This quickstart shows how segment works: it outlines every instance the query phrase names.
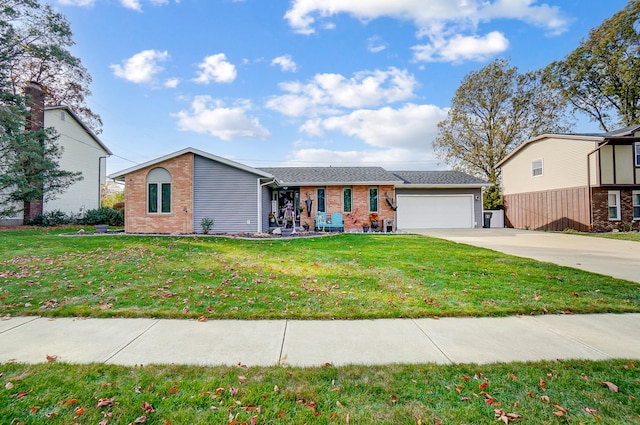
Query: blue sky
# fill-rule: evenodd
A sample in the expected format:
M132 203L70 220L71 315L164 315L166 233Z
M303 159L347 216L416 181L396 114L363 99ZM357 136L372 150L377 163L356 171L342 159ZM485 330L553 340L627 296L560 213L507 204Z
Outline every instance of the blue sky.
M181 0L49 0L70 21L76 44L72 49L92 75L90 107L104 119L102 139L115 154L107 161L109 174L189 146L253 166L379 165L391 170L448 168L434 157L431 144L462 77L499 57L507 58L522 71L541 68L573 51L588 32L628 3L622 0ZM580 120L576 131L597 131L595 124Z

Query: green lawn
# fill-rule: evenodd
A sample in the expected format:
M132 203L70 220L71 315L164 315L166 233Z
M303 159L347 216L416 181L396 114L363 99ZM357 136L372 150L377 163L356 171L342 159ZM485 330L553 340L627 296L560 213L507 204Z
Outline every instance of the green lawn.
M83 236L68 237L56 235L64 229L0 231L0 315L199 318L216 319L339 319L450 316L500 316L518 314L619 312L640 312L640 296L638 284L568 268L519 258L487 250L423 236L399 235L341 235L318 238L289 238L277 240L245 240L215 237Z
M0 364L0 424L119 424L140 423L166 425L171 424L425 424L502 424L501 417L514 424L640 424L640 369L626 359L597 362L575 361L448 366L414 365L327 367L305 369L278 367L267 368L162 366L128 367L104 365L69 365L53 363L36 365Z
M640 242L640 232L619 232L617 233L608 233L592 234L599 237L612 239L625 240Z

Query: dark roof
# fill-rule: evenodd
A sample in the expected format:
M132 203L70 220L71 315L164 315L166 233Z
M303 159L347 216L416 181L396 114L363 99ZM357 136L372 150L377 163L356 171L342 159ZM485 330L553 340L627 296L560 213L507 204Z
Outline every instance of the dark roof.
M394 171L393 174L405 182L403 184L420 185L480 185L487 184L487 181L467 174L463 172L455 171Z
M610 138L625 137L634 136L635 133L640 130L640 124L637 124L629 126L623 128L601 133L557 133L560 134L570 136L583 136L587 137Z
M278 180L281 185L302 185L347 184L379 184L386 183L393 184L400 183L401 180L388 171L380 167L275 167L273 168L260 168L260 170L273 175Z

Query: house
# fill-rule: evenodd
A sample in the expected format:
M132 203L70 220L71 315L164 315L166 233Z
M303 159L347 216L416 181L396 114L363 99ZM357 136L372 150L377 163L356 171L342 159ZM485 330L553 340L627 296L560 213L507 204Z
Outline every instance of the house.
M579 134L546 134L527 140L496 166L501 169L506 223L512 227L527 229L562 230L569 229L600 232L615 230L639 229L640 211L640 124L607 133Z
M30 114L27 121L28 127L35 130L45 127L53 127L59 136L56 142L62 149L62 153L58 161L60 169L68 171L78 172L82 173L82 179L69 187L62 194L57 194L55 199L35 201L24 205L25 213L0 220L0 224L7 225L19 225L23 223L23 218L32 219L40 214L57 210L70 215L81 215L85 210L100 208L101 185L106 182L106 158L113 153L105 145L82 121L68 106L44 107L44 93L39 84L33 82L27 87L26 92L31 98Z
M45 127L53 127L59 135L56 143L64 149L59 161L60 168L67 171L81 172L83 178L66 189L64 193L57 195L56 199L45 201L43 208L44 212L59 210L70 215L77 215L92 209L100 208L101 191L102 185L106 184L106 158L113 154L108 148L82 121L69 107L65 106L45 107L44 118Z
M391 228L403 230L433 227L481 227L482 190L490 184L462 173L452 172L392 172L379 167L296 167L254 168L193 148L186 148L108 176L125 184L125 231L131 233L202 233L201 224L203 217L214 220L213 231L219 233L266 232L283 224L288 213L298 226L308 223L312 228L317 212L339 213L343 220L341 228L345 231L361 231L363 223L377 217L381 228L385 223Z

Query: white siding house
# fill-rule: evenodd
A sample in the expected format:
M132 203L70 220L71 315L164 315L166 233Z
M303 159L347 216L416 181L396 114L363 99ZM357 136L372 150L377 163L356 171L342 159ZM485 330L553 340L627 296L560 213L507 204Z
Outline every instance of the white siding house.
M91 130L87 128L77 116L66 106L45 108L45 127L54 127L59 135L57 142L63 149L63 153L59 160L60 168L67 171L82 172L83 179L69 187L64 193L58 195L56 199L44 202L44 212L56 210L69 214L77 214L87 210L100 207L100 186L106 182L106 158L112 153Z
M112 153L96 135L66 106L45 107L44 116L44 127L51 127L55 129L59 136L56 143L63 148L62 156L58 159L60 168L67 171L81 172L83 178L66 189L64 193L56 194L56 199L44 202L43 209L44 213L59 210L70 215L78 215L88 210L100 207L100 188L106 181L106 158ZM23 215L20 211L16 216L0 220L1 225L19 225L23 223Z

